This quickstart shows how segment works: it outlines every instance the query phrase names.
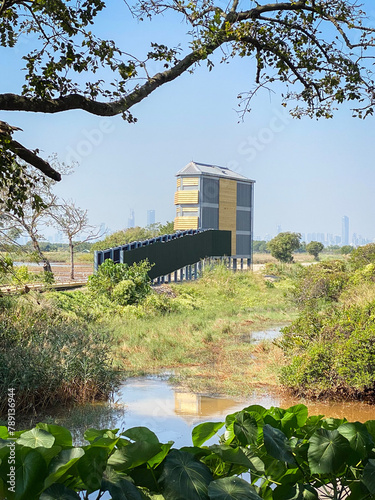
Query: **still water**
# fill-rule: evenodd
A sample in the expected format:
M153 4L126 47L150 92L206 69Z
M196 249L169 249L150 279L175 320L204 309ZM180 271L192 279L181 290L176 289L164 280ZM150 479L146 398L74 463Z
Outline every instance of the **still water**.
M121 387L114 400L111 404L90 405L69 410L56 411L51 415L43 416L44 421L53 421L69 428L73 433L76 443L81 442L84 430L90 427L103 428L119 428L123 430L136 426L146 426L156 433L160 441L165 442L173 440L177 447L191 445L191 432L193 427L202 421L223 421L226 415L242 409L251 404L259 404L265 407L277 406L285 408L302 402L308 406L310 415L322 414L328 417L345 417L350 421L363 421L375 419L375 407L364 403L332 403L310 402L277 394L255 392L245 399L241 401L235 399L220 397L210 397L198 394L184 392L174 387L161 378L149 377L129 378Z

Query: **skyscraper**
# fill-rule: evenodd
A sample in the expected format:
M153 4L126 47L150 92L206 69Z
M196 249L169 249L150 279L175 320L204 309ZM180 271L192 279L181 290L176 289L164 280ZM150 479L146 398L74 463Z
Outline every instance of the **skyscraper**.
M347 216L343 216L342 219L342 234L341 243L344 247L344 245L349 245L349 219Z
M149 226L153 224L155 224L155 210L151 209L153 210L147 210L147 226Z
M130 209L130 215L128 219L128 228L131 228L135 227L135 218L134 209Z

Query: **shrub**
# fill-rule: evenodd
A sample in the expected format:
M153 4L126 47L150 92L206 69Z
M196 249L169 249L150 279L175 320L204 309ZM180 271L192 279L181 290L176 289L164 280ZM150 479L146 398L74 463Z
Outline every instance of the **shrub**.
M323 262L303 268L295 280L291 295L296 304L302 308L307 307L316 306L317 302L326 303L336 302L348 281L349 276L346 270L346 264L342 261L331 261L329 262Z
M328 310L324 313L317 314L305 312L290 326L283 329L283 337L279 344L289 360L289 365L282 370L282 383L300 395L331 396L360 397L373 396L375 392L375 301L369 304L346 306Z
M350 266L354 269L358 269L366 265L371 263L375 263L375 242L367 245L359 247L351 252L349 259Z
M90 292L94 295L104 295L108 298L113 300L122 305L139 303L142 300L149 294L151 289L150 284L150 279L148 275L151 266L147 260L129 266L121 263L115 264L111 259L107 259L99 267L97 273L89 277L88 286Z

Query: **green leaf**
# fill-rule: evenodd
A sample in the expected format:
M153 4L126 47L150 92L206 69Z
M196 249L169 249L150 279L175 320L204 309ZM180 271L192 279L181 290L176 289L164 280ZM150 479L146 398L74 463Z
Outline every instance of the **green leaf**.
M207 423L202 423L198 425L193 429L192 434L192 441L194 445L198 447L200 446L213 436L224 426L224 422L205 422Z
M128 469L136 467L145 463L155 458L162 451L162 447L161 443L151 443L144 441L137 441L121 448L115 451L110 457L107 464L118 470L124 471Z
M66 447L72 447L72 436L70 432L67 428L61 426L42 423L38 423L35 427L44 430L54 436L55 440L54 444L57 446Z
M8 428L5 426L0 426L0 439L7 439L9 436L8 432Z
M264 472L264 464L261 459L254 454L251 450L245 448L239 447L234 448L227 445L223 444L221 445L213 445L209 447L212 452L217 455L225 462L232 464L240 465L247 468L254 472L259 473L257 474Z
M274 490L273 495L273 500L318 500L319 498L318 494L314 488L310 485L298 484L294 486L288 485L279 486Z
M70 449L66 449L61 451L58 456L54 458L50 464L49 469L49 474L45 481L44 486L46 488L59 480L85 453L82 448L74 448Z
M105 438L115 439L118 429L112 430L108 429L104 429L100 430L92 428L90 428L86 430L84 434L84 438L91 443L94 443L96 439L97 440L104 437Z
M43 458L36 449L25 448L17 450L16 457L16 479L15 498L18 500L29 500L38 497L43 488L44 479L47 473L47 467Z
M105 471L101 485L101 491L108 491L113 499L118 500L144 500L140 492L134 484L122 474L115 471L109 467L107 467L106 471Z
M310 443L308 451L308 460L311 471L314 474L337 473L345 464L345 462L350 452L350 448L348 440L339 433L337 429L331 431L323 428L321 428L314 433L310 439Z
M208 493L210 500L261 500L261 498L255 491L253 487L244 480L235 476L230 477L221 478L211 482L208 488Z
M174 443L172 440L171 442L170 442L166 444L161 444L161 451L157 454L147 461L148 466L152 468L154 468L158 466L164 459L167 455L169 451Z
M374 495L375 493L375 460L373 459L369 459L368 462L365 467L363 473L362 482L366 487L371 494Z
M42 429L35 428L25 432L18 438L17 443L18 444L31 448L37 448L39 447L50 448L54 445L55 439L53 435L46 431Z
M287 413L291 413L295 415L297 419L297 423L299 427L301 427L305 424L308 417L308 409L305 405L301 404L300 404L289 407L286 411Z
M67 488L66 486L62 484L56 483L51 486L41 494L40 500L80 500L80 496L76 492L72 490Z
M350 446L356 453L361 459L367 457L368 453L374 446L374 442L371 435L367 430L365 425L359 422L352 423L346 423L342 425L337 429L340 434L346 438L349 442Z
M237 414L235 419L233 423L233 430L235 435L238 439L242 445L255 444L257 440L259 432L259 428L261 427L261 418L259 414L255 413L241 412Z
M194 500L206 500L207 496L208 486L213 478L208 468L203 464L194 459L192 455L188 453L176 450L172 450L166 458L162 476L161 475L160 481L163 486L162 492L167 500L185 499Z
M280 430L274 428L268 424L266 424L263 429L265 447L269 455L270 455L274 458L283 462L286 462L292 465L296 465L295 459L291 451L291 447L289 442L287 438L284 433Z
M127 437L133 441L145 441L151 444L159 443L159 441L155 433L150 430L146 427L135 427L128 429L120 435Z
M101 483L104 471L106 469L108 457L108 453L106 449L94 446L86 448L84 454L77 462L77 469L80 476L90 493L100 488Z

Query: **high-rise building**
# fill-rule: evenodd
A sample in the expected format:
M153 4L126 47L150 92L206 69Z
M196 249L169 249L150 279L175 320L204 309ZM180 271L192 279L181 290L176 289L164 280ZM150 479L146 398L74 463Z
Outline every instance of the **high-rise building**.
M195 162L191 162L177 173L177 191L175 195L176 215L174 226L175 230L194 229L214 229L231 231L231 254L241 257L250 257L252 253L253 225L253 191L254 181L247 178L242 175L227 168Z
M342 219L342 232L341 243L344 247L344 245L349 245L349 219L347 216L343 216Z
M128 219L128 228L132 228L135 227L135 216L134 209L130 209L130 215Z
M155 224L155 210L147 210L147 226L149 226L153 224Z

